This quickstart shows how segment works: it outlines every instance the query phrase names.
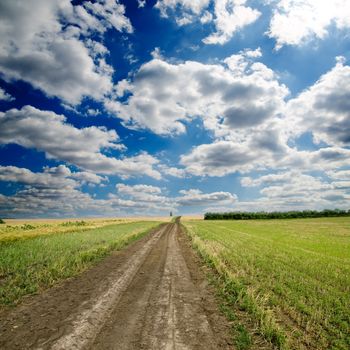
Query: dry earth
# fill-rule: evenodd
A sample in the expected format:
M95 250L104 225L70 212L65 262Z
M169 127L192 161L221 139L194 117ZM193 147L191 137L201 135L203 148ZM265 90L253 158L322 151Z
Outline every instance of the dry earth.
M2 310L0 314L0 349L51 349L55 350L72 349L182 349L231 349L228 321L219 313L217 303L203 273L199 260L191 248L189 242L177 222L165 224L142 239L122 250L114 253L95 267L74 278L70 279L43 293L26 298L24 302L16 308Z

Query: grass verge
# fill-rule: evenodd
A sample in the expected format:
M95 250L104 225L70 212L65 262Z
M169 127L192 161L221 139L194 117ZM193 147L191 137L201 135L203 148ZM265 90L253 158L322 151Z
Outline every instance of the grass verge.
M143 221L123 224L111 225L83 231L44 235L29 239L13 241L7 241L0 243L0 305L16 305L24 295L32 294L49 287L61 280L76 275L96 263L113 250L120 249L133 241L142 237L152 229L158 226L160 222Z

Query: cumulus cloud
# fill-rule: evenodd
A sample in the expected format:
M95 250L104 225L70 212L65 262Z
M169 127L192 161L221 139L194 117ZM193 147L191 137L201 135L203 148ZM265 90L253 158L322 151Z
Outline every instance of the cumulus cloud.
M288 102L287 109L287 113L290 120L293 121L292 126L292 133L299 135L305 132L312 132L315 142L319 143L323 142L329 145L338 146L350 146L350 67L345 65L339 60L335 67L325 74L313 85L296 98Z
M259 186L261 197L252 202L241 202L237 203L237 207L241 210L263 210L267 211L282 210L296 210L334 208L341 208L348 209L348 202L350 198L350 192L349 181L338 181L328 180L323 176L315 176L295 170L287 170L287 171L265 175L255 178L249 177L245 177L240 180L243 187L252 187Z
M89 194L81 192L80 190L72 188L39 188L32 187L18 191L15 195L11 196L0 195L0 212L2 216L9 217L36 217L47 216L51 217L56 216L75 216L81 212L86 213L88 209L96 210L96 206L92 205L94 200Z
M8 196L0 195L0 214L6 216L34 216L32 217L45 216L76 215L81 211L98 209L102 212L102 203L94 200L90 195L81 191L80 187L84 184L100 184L108 179L107 178L86 172L72 172L66 165L60 165L56 167L44 167L43 172L33 172L29 169L12 166L0 166L0 181L16 183L24 185L24 189L19 189L14 195Z
M107 178L88 172L72 172L66 165L60 165L56 167L44 167L43 172L33 172L29 169L12 166L0 166L0 181L14 182L32 186L38 188L46 188L50 189L59 188L74 188L79 186L84 183L99 184L104 181L107 181Z
M20 168L13 166L0 166L0 181L15 182L42 188L73 188L76 186L76 182L73 180L68 178L67 176L71 175L70 169L64 166L60 166L54 169L48 169L41 173L35 173L25 168Z
M11 95L7 93L4 89L0 88L0 101L13 101L14 99Z
M237 196L228 192L218 192L204 193L197 189L192 189L188 190L181 190L180 192L181 196L175 198L178 205L187 207L196 206L218 205L219 206L232 204L237 201Z
M284 158L289 157L289 150L287 146L279 143L279 139L269 139L269 145L259 141L257 136L257 138L239 142L231 140L222 140L216 141L210 144L203 144L195 147L187 154L181 155L180 162L185 168L188 173L198 176L224 176L228 174L238 172L245 173L253 170L264 169L275 166L276 162Z
M189 176L185 169L181 168L173 167L168 166L164 164L160 164L158 168L163 174L178 178L185 178Z
M108 50L101 44L88 38L96 33L102 33L109 28L128 32L132 31L131 24L124 14L125 9L118 1L102 0L93 3L88 1L81 5L73 6L70 0L56 0L52 1L40 0L33 0L21 2L6 0L0 3L0 19L2 23L0 30L0 35L2 39L0 46L0 71L6 80L23 80L40 89L50 96L56 96L70 104L78 104L84 96L89 96L95 99L101 99L112 87L111 79L113 72L113 68L105 63L105 56Z
M339 180L350 181L350 170L332 170L326 172L327 176L335 180Z
M120 103L118 99L105 101L105 108L123 120L125 125L132 128L148 128L158 134L172 134L185 132L184 122L197 117L202 117L206 128L216 131L229 132L233 129L240 129L252 126L256 126L271 118L280 111L284 104L284 98L289 92L285 86L279 83L273 71L263 64L252 60L252 56L259 56L259 51L247 50L236 55L232 55L219 64L207 64L191 61L175 64L169 63L163 59L156 58L142 65L131 79L121 81L117 87L117 99L128 93L128 98Z
M24 106L21 110L15 109L8 110L7 112L0 112L0 119L2 127L0 131L0 143L5 144L14 143L29 148L34 148L45 153L48 158L52 158L64 161L94 173L109 174L113 174L121 176L125 178L130 176L147 175L159 179L162 175L152 167L159 161L145 152L133 157L120 159L108 157L101 152L105 149L118 150L121 146L118 142L119 138L116 131L94 126L80 129L66 123L66 117L49 111L42 111L30 106Z
M237 32L248 25L253 23L260 17L261 13L257 10L245 5L247 1L243 0L216 0L214 7L214 20L216 31L204 39L203 42L207 44L224 44L230 40L236 32Z
M208 7L210 0L158 0L155 7L159 9L162 16L168 18L169 12L177 10L175 9L180 9L181 13L180 15L176 17L177 22L181 24L181 20L181 19L185 18L189 18L191 22L196 14L198 16L204 9Z
M285 45L300 45L311 39L315 38L322 39L327 36L332 25L339 29L350 29L350 8L347 0L320 1L318 0L281 0L277 1L271 0L267 2L273 5L273 15L270 23L270 27L268 33L269 36L276 39L276 48L278 49Z
M158 0L155 7L159 9L162 16L167 18L170 14L174 15L177 24L181 26L189 24L196 21L200 21L200 23L205 24L213 21L215 28L215 32L203 39L204 44L223 44L229 41L233 36L237 32L248 25L254 22L260 17L261 13L257 10L245 5L247 0L216 0L212 1L208 0ZM211 14L209 4L215 8Z

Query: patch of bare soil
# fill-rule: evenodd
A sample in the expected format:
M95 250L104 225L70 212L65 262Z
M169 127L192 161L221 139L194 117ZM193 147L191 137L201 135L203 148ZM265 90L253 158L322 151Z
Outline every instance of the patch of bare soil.
M41 294L27 298L22 304L14 309L2 310L0 314L0 349L7 349L171 349L231 349L228 324L225 318L219 313L216 301L207 285L205 277L199 265L199 261L189 244L188 239L181 231L178 223L168 223L124 249L113 254L93 268Z

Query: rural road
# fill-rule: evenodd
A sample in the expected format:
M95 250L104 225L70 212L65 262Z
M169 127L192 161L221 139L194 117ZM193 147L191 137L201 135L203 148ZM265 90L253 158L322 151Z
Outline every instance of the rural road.
M163 225L145 237L122 250L113 254L91 269L41 294L27 298L21 305L11 310L5 310L0 313L0 349L50 349L54 350L107 349L163 349L167 350L214 349L232 349L229 337L229 327L223 316L217 311L218 307L200 266L200 262L191 249L188 239L182 231L179 222Z

